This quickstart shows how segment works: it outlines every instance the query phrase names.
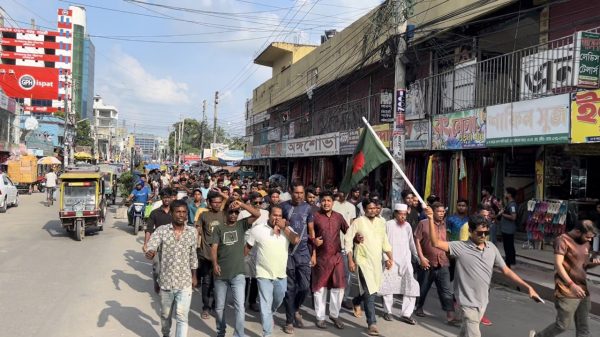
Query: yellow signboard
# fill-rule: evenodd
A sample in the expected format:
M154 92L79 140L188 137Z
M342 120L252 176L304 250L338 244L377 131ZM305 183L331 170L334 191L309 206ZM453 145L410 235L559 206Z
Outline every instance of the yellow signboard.
M584 91L576 93L575 97L571 103L571 143L587 143L600 142L600 89L592 91Z

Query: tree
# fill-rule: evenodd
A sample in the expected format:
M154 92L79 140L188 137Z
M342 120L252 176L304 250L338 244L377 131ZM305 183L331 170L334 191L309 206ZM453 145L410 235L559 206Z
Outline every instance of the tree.
M201 141L204 145L204 148L209 148L211 143L213 142L213 135L212 128L207 125L207 123L200 123L198 120L186 118L184 122L184 129L181 142L182 146L182 153L200 153ZM169 142L168 142L170 151L173 151L175 146L175 136L177 131L177 137L179 137L179 131L182 122L173 123L173 131L169 135ZM217 126L217 143L223 143L230 144L230 140L225 130L219 126ZM233 143L239 146L237 142Z
M230 138L226 142L231 150L245 150L245 147L246 143L242 137L235 136Z
M94 142L91 133L91 128L88 120L84 120L76 123L76 133L74 141L75 146L93 146Z

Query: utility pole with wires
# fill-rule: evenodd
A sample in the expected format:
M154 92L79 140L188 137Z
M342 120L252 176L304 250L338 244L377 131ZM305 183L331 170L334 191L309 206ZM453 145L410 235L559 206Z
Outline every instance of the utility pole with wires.
M217 140L217 118L218 108L219 92L217 91L215 92L214 111L214 116L213 135L213 144L216 144Z
M203 100L203 106L202 119L200 125L200 158L203 159L204 149L204 133L206 116L207 102L206 100Z
M181 158L184 154L183 147L184 143L183 141L185 133L185 117L184 117L181 124L180 141L180 153L179 160L181 160Z
M404 54L406 50L406 41L404 35L407 25L406 19L407 17L406 13L412 6L412 1L395 0L395 21L394 23L396 31L394 38L397 44L396 48L395 61L394 87L395 101L394 99L395 116L393 124L392 150L394 158L404 172L405 169L405 126L406 88L406 66L403 60ZM393 169L392 177L391 200L392 205L403 202L402 200L401 193L404 188L405 183L400 173Z

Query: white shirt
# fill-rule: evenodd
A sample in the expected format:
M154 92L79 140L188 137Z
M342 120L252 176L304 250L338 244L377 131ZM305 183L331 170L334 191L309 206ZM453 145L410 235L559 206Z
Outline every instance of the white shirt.
M281 193L280 196L280 203L282 203L286 201L288 201L292 199L291 196L292 195L288 192L284 192L286 193Z
M256 225L248 231L249 235L246 241L251 246L257 248L256 273L256 277L269 279L271 280L279 278L287 278L286 270L287 266L289 241L285 234L281 231L277 236L267 222L263 222ZM288 229L293 231L291 227Z
M333 204L333 210L341 214L349 225L353 222L351 221L356 218L356 206L350 202L346 201L342 203L336 200Z
M269 212L266 210L260 209L261 216L255 220L255 225L259 223L265 223L268 221L269 217ZM241 210L241 211L238 216L238 221L247 218L248 218L252 215L246 210Z
M46 182L46 187L51 187L53 188L57 186L57 178L58 180L56 173L52 172L48 172L45 176Z

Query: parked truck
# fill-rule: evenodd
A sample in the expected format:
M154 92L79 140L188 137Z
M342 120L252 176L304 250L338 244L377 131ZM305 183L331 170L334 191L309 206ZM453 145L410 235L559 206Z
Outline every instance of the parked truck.
M34 156L22 156L18 159L8 161L8 175L9 177L17 187L20 192L31 194L35 185L38 183L38 173L37 158Z

